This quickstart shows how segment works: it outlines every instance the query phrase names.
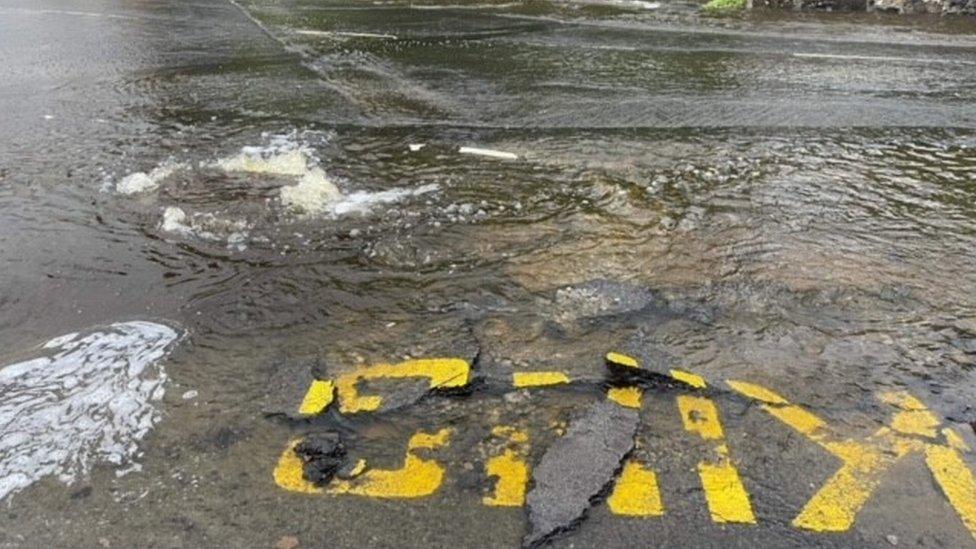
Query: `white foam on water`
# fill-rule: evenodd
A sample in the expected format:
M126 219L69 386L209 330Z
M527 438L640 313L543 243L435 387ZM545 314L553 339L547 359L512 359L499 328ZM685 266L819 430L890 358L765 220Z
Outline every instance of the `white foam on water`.
M180 207L167 207L163 212L159 227L162 231L186 237L192 237L212 241L226 241L228 248L243 251L250 233L250 226L246 221L222 218L212 213L197 213L189 215Z
M188 223L186 213L180 207L167 207L164 211L160 229L167 232L187 235L191 233L192 229Z
M309 154L301 149L282 151L276 151L258 147L244 147L237 155L216 161L219 167L228 172L240 172L289 176L304 176L308 170Z
M186 167L186 165L168 160L149 172L135 172L126 176L116 184L116 192L127 195L145 192L157 188L162 181L178 170Z
M327 174L311 146L296 131L285 134L262 134L265 145L243 147L235 154L199 165L200 169L218 169L226 172L276 176L291 181L278 189L279 202L285 209L298 216L309 217L325 215L334 217L352 213L366 214L376 205L395 203L405 198L438 190L438 185L426 185L413 189L397 188L379 192L358 191L345 194ZM178 205L164 208L159 226L162 231L176 235L214 241L226 241L228 249L244 250L252 228L247 222L220 217L219 213L189 213ZM134 194L152 189L178 169L189 169L188 165L169 161L147 174L140 172L129 175L116 185L116 190L123 194ZM411 144L411 150L419 150L423 145ZM505 158L510 154L487 151Z
M321 168L316 167L308 170L300 179L297 184L282 187L279 192L282 205L299 213L310 214L316 214L329 211L332 207L345 198L336 185L329 179Z
M320 166L310 147L297 141L294 134L270 136L270 145L259 147L244 147L237 155L217 161L218 166L228 172L242 172L258 174L269 174L297 178L296 183L279 188L279 196L282 206L296 214L304 216L329 215L339 216L352 213L367 214L375 205L395 203L405 198L438 190L437 185L427 185L413 189L398 188L379 192L360 191L344 194ZM184 227L173 224L174 228L185 232Z
M317 162L310 147L297 139L296 132L286 134L261 134L269 142L264 146L245 146L235 155L217 160L216 166L228 172L239 172L300 177L305 175L313 164Z
M270 143L265 146L254 146L244 147L234 156L216 161L216 165L227 172L240 172L256 174L265 174L297 178L296 184L283 186L279 192L282 205L296 213L309 215L328 212L332 205L343 199L343 194L318 165L318 159L307 145L296 140L294 134L269 136Z
M374 205L396 203L408 197L421 195L439 190L439 184L428 184L413 189L397 188L385 191L375 192L369 192L361 191L348 194L343 200L331 206L331 211L336 215L343 215L353 213L368 213Z
M86 475L96 463L107 463L136 471L139 465L134 463L139 443L159 420L160 415L154 404L163 397L166 375L159 362L179 338L177 331L165 325L143 321L114 324L91 332L69 334L48 341L42 348L48 355L0 368L0 469L0 500L22 490L43 477L54 476L67 485Z

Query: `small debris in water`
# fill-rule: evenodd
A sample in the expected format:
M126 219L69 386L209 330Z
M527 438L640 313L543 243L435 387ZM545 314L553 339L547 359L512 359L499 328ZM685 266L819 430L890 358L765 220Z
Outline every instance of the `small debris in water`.
M326 31L300 29L294 31L296 34L310 36L337 37L342 38L346 37L351 38L366 38L389 39L397 39L397 36L389 34L376 33L354 32Z
M514 160L518 159L518 155L509 152L497 150L473 147L462 147L458 150L460 154L468 154L508 160Z
M423 149L426 145L427 144L409 144L408 146L410 151L413 152L417 152Z

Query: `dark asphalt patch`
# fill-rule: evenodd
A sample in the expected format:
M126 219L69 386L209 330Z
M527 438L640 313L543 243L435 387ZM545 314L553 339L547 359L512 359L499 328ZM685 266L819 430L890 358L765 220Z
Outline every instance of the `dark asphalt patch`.
M311 435L295 446L294 451L302 461L304 478L317 486L322 486L330 482L345 464L347 452L339 434L334 432Z

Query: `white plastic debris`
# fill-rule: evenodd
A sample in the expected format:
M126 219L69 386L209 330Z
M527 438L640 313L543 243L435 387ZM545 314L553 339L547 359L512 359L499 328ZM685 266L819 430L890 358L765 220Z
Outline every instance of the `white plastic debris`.
M518 155L509 152L475 147L460 147L459 153L464 154L468 154L488 157L509 160L514 160L518 159Z

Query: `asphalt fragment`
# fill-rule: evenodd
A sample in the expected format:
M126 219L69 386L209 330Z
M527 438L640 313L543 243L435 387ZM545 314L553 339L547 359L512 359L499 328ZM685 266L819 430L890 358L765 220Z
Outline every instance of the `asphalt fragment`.
M303 475L306 480L318 486L327 485L332 479L345 465L347 453L339 433L332 432L311 435L295 446L294 452L303 462Z
M293 419L301 419L300 406L310 386L320 372L320 366L317 362L285 360L281 360L273 364L266 386L263 410L267 416L283 416Z
M427 397L434 392L443 395L466 395L470 393L471 389L470 383L460 387L453 387L431 386L430 381L422 378L412 379L386 379L372 380L368 382L376 393L382 395L383 400L377 412L389 412L402 409L413 405ZM476 340L458 342L450 346L451 352L445 355L436 351L425 353L429 356L449 356L463 359L472 369L476 366L481 350Z
M604 399L590 406L583 415L572 422L564 436L556 441L543 456L532 475L533 486L527 497L530 530L523 540L523 546L534 547L556 534L571 528L581 521L592 504L603 493L620 469L622 460L633 448L639 421L638 411Z

